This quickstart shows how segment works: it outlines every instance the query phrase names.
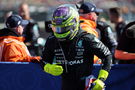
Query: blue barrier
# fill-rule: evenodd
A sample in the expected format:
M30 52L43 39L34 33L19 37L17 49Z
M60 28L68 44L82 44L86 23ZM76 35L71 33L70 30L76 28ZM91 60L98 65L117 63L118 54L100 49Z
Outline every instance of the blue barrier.
M14 63L7 62L5 63L0 63L0 90L60 90L60 77L55 77L45 73L41 68L39 64L29 63L25 62L27 63L18 63L20 62Z
M106 85L106 89L104 90L135 90L135 65L133 64L118 64L116 65L112 65L111 71L110 71L108 79L105 81ZM99 69L100 69L99 65L96 65L93 72L95 76L96 75L97 77L98 73Z
M60 90L61 86L61 79L60 77L56 77L48 74L44 72L41 68L39 64L34 63L22 62L24 63L16 62L18 63L5 62L1 62L0 65L0 90ZM135 90L135 65L129 64L131 65L113 65L108 78L105 83L106 83L106 90L121 90L119 89L126 90ZM98 75L98 71L100 68L100 66L98 65L94 65L94 70L93 72L96 77Z

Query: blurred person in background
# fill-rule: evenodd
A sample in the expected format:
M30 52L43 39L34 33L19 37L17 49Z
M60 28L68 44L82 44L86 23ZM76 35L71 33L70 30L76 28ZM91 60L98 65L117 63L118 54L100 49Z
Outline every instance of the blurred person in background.
M119 64L135 64L135 21L128 23L124 29L124 32L122 34L120 39L116 50L115 51L115 58L119 60Z
M14 13L11 11L6 12L4 15L4 19L6 23L6 19Z
M13 12L11 11L9 11L5 13L3 17L4 17L4 24L6 22L7 18L13 14ZM4 27L6 28L6 24Z
M116 36L116 38L119 43L119 39L122 33L124 28L126 25L126 23L123 17L122 18L122 13L121 8L115 7L113 8L109 8L109 13L110 21L115 24L115 29L117 38Z
M97 29L96 29L99 35L99 38L104 44L105 45L108 47L111 52L113 56L113 64L117 64L118 62L115 60L114 53L117 46L117 42L115 36L114 38L114 34L111 26L104 21L102 21L103 19L100 20L100 18L98 18L97 23ZM103 13L101 12L97 12L97 16L99 16L100 13Z
M112 28L106 23L102 21L97 20L100 13L104 11L103 10L96 7L97 6L92 3L88 2L83 2L80 7L79 10L80 15L80 19L82 22L80 24L82 29L88 32L88 33L92 33L93 34L97 37L108 47L112 54L114 54L114 51L117 45L116 39L115 39L113 35ZM95 64L100 64L100 60L99 58L95 56L94 60L95 62ZM113 62L114 64L114 59Z
M36 56L37 55L41 55L41 49L38 43L37 44L38 40L39 36L40 38L40 32L39 34L40 29L37 23L38 22L36 22L30 17L30 13L28 4L26 3L21 3L19 7L19 14L23 19L28 20L29 20L29 24L25 27L23 34L24 38L25 36L25 41L24 41L29 50L31 54L31 55Z
M2 28L4 29L0 30L0 61L4 61L17 62L32 62L36 61L39 62L40 58L39 56L34 56L36 57L31 56L26 46L23 41L24 41L24 37L22 37L24 27L28 24L28 21L27 20L23 20L19 15L12 15L7 18L5 23L6 27L7 28Z
M97 17L96 13L98 10L95 5L89 2L83 2L80 7L79 9L80 19L81 23L80 24L81 28L87 32L92 34L96 36L97 38L98 36L98 32L96 30L96 23Z
M79 15L77 10L70 6L65 6L63 5L55 9L54 13L53 11L52 23L53 35L47 38L46 44L45 44L42 58L43 66L44 71L54 76L62 76L62 90L84 90L85 88L85 80L86 80L88 76L92 74L93 66L93 62L94 55L96 55L102 59L102 66L97 79L93 82L95 84L92 90L102 90L104 87L104 82L107 78L110 70L112 57L110 52L108 48L97 38L93 34L85 32L85 31L80 28L80 24Z

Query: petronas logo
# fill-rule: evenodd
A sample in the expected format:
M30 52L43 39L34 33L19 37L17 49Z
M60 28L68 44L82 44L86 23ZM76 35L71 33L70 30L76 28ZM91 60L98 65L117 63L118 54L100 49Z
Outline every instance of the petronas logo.
M78 47L82 47L82 40L79 40L78 45Z

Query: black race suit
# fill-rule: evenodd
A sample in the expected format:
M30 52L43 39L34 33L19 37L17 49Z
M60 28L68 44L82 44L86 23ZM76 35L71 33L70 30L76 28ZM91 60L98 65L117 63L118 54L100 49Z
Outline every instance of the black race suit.
M104 44L105 45L107 46L112 53L113 54L115 49L117 45L117 42L115 38L114 39L114 35L111 27L106 23L102 21L97 21L97 30L99 33L99 38Z
M84 78L90 75L91 75L93 67L93 56L96 55L102 59L103 60L103 64L102 69L109 71L110 70L110 66L112 57L110 52L107 47L105 47L103 43L98 40L94 35L90 34L81 33L84 31L80 30L76 36L73 40L67 41L63 41L59 42L55 37L56 36L51 36L48 38L44 48L43 55L42 60L43 58L43 62L48 63L58 63L63 66L64 70L63 74L62 75L62 90L84 90L85 86L85 80Z
M117 42L115 37L114 39L114 34L112 30L111 26L106 23L102 21L97 21L97 30L99 34L99 38L104 44L104 45L108 47L111 52L113 56L113 62L114 64L117 63L117 62L114 57L114 52L117 46Z

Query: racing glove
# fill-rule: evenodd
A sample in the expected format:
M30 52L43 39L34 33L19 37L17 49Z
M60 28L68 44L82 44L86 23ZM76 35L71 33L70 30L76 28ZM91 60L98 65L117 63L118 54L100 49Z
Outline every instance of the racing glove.
M51 64L47 63L44 67L44 71L52 75L57 76L61 75L63 73L63 69L62 66L55 64Z
M93 90L102 90L103 89L105 85L103 81L105 81L106 80L108 76L108 72L105 70L101 69L98 76L98 79L97 79L93 82L94 86L92 89Z

